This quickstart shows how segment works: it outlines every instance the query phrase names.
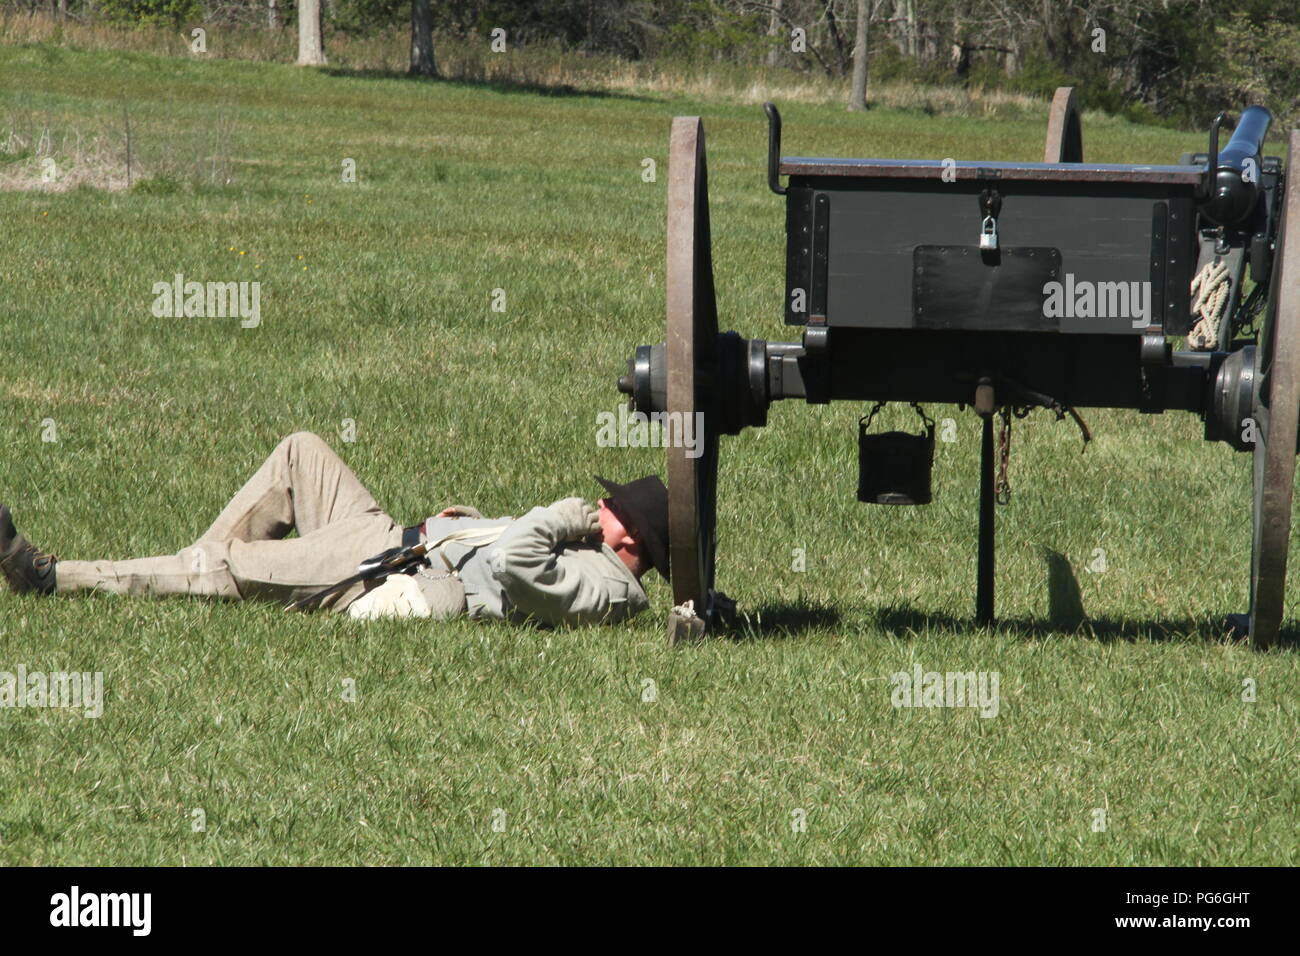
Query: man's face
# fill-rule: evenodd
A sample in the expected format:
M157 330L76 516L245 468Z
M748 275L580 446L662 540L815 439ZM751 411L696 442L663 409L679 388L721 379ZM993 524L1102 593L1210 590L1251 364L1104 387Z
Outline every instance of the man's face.
M644 564L644 557L641 543L623 523L606 499L598 500L598 510L603 542L616 552L625 552L639 565Z

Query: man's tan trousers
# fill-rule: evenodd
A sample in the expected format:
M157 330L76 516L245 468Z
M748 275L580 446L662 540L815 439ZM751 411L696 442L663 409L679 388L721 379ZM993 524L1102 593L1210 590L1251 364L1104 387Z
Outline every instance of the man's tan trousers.
M231 599L266 599L285 603L308 595L354 574L360 561L401 543L403 527L388 516L340 458L316 435L301 431L284 439L196 543L174 555L118 561L59 561L56 567L57 592L97 589L128 595L188 594ZM322 607L343 609L363 591L360 584L326 601ZM285 538L294 529L299 537Z

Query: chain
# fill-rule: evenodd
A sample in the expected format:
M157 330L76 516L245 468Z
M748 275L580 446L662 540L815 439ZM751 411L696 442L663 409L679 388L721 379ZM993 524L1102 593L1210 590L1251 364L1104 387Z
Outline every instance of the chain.
M1267 287L1267 283L1256 285L1243 301L1239 303L1236 311L1232 318L1232 326L1236 335L1245 338L1258 338L1256 323L1265 303L1264 297Z
M995 485L995 498L998 505L1005 505L1009 503L1011 495L1011 490L1008 478L1008 472L1011 442L1012 411L1007 405L998 410L1003 422L999 435L999 456L998 473Z

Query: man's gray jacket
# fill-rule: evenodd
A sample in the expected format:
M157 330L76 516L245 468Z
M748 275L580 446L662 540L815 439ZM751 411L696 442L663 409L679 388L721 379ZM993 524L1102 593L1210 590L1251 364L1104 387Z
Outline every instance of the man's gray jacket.
M425 522L425 540L436 542L457 531L504 528L498 539L486 544L475 544L473 538L448 541L440 549L449 567L455 571L465 587L468 616L476 618L492 618L516 621L531 620L548 624L578 624L619 621L648 607L648 599L639 581L608 545L563 540L566 522L550 507L535 507L521 518L490 519L464 516L432 517ZM442 563L436 554L430 554L435 571Z

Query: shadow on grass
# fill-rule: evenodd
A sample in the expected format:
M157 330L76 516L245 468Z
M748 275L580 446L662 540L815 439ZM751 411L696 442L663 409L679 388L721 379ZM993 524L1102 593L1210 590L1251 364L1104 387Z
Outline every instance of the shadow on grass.
M360 69L340 67L329 67L321 71L331 76L357 79L406 80L413 82L435 84L441 87L470 90L485 90L502 93L527 93L551 97L580 97L637 101L647 101L652 98L636 94L599 89L585 89L566 84L547 85L542 83L508 80L488 80L433 78L414 75L404 71L386 70L371 68Z
M1199 639L1204 642L1217 642L1229 639L1230 626L1226 618L1135 619L1102 617L1090 619L1084 610L1080 587L1072 566L1063 554L1044 547L1042 553L1047 572L1048 612L1045 618L1022 617L996 619L996 630L1018 633L1030 637L1078 635L1103 642L1148 640L1165 641L1181 638ZM946 614L931 614L907 608L889 608L875 611L876 625L895 636L935 629L968 632L976 628L974 619L959 618ZM1277 641L1278 647L1293 648L1300 644L1300 628L1293 623L1290 627L1284 625Z
M837 626L841 620L840 612L833 606L813 604L806 601L791 602L771 602L750 610L746 609L736 615L734 619L720 629L719 635L735 641L780 639L796 637L803 632Z
M1226 619L1184 617L1159 619L1088 617L1083 606L1081 590L1069 560L1059 552L1044 548L1042 552L1047 574L1048 610L1046 617L998 618L993 629L1035 639L1050 636L1078 636L1102 642L1151 640L1157 642L1186 638L1212 644L1229 639L1230 627ZM799 601L769 603L739 615L718 633L734 641L791 638L808 631L839 626L842 618L837 607ZM880 630L895 637L938 630L965 634L978 629L973 616L968 618L904 607L889 607L870 611L869 620ZM1300 622L1284 623L1276 646L1289 650L1300 647Z
M1053 636L1079 636L1103 642L1148 640L1156 642L1183 639L1214 643L1226 640L1229 630L1228 622L1207 618L1085 618L1073 624L1058 623L1049 618L1023 617L997 618L993 629L1034 638ZM931 613L911 608L893 607L876 610L873 615L875 625L887 633L897 636L936 630L968 633L978 629L973 617L959 617L944 613ZM1283 627L1276 645L1281 648L1293 649L1300 645L1300 627L1293 622Z

